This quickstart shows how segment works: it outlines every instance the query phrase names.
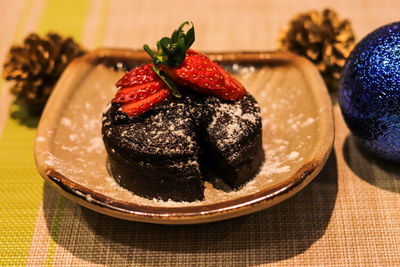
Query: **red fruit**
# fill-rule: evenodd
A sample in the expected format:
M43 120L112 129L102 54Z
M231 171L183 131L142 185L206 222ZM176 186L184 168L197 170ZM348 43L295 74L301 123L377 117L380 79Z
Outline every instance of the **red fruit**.
M154 94L163 89L166 89L166 87L162 81L152 81L154 82L149 82L142 84L134 86L130 86L121 88L114 97L113 102L118 103L125 103L138 101L146 98L153 94Z
M111 102L122 104L121 110L131 116L138 116L150 109L155 105L170 97L171 91L163 81L156 75L152 69L153 63L149 64L143 65L133 69L123 76L115 85L120 88Z
M234 101L242 98L246 94L246 90L243 85L229 74L220 66L216 63L212 61L207 57L191 49L188 49L185 59L181 65L177 67L171 67L163 65L159 65L161 70L178 85L187 87L202 94L215 95L225 100L229 100Z
M148 64L142 65L133 69L124 75L116 84L117 87L123 87L139 85L145 83L156 81L161 81L161 79L156 75L152 69L153 65L153 63Z
M225 82L224 77L220 71L211 60L207 57L193 50L189 49L186 54L184 61L177 67L172 67L164 65L159 66L162 71L171 79L178 85L190 88L200 93L211 94L215 90L219 90L223 89Z
M189 48L193 43L195 39L194 27L192 26L186 33L182 28L190 23L185 22L180 25L178 29L174 31L170 38L165 36L157 42L158 52L152 51L147 44L143 47L153 60L154 65L153 67L156 72L173 92L176 97L180 98L179 90L177 90L176 85L189 88L200 93L211 95L215 95L225 100L237 100L243 97L247 93L242 84L231 76L217 64L212 61L207 57Z
M224 89L223 90L215 91L215 94L221 98L225 100L229 100L234 101L242 98L246 94L246 90L244 86L237 80L228 73L220 66L216 63L215 64L216 68L221 72L224 77L225 81Z
M163 101L171 96L171 90L168 88L164 88L159 91L145 98L138 101L125 103L121 106L122 112L126 113L130 116L138 116L142 114L153 107L155 105Z

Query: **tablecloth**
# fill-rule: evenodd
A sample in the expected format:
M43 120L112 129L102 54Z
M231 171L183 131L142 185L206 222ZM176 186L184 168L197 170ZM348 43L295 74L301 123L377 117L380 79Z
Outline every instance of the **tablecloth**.
M365 153L357 145L344 122L338 104L334 105L335 129L334 149L325 167L312 183L295 196L269 209L249 215L225 221L192 226L167 226L125 221L99 214L78 205L62 196L45 183L36 171L33 155L33 147L38 119L28 115L24 109L14 104L6 83L3 79L0 83L1 94L0 103L0 265L111 266L254 266L265 265L286 266L303 265L394 266L400 264L400 172L397 164L377 159ZM0 33L0 62L3 62L10 46L21 41L30 32L46 33L51 30L73 37L90 50L100 46L132 48L141 48L144 43L153 44L162 36L167 35L185 20L193 21L196 28L196 49L204 51L263 51L276 49L278 32L296 13L329 7L335 10L339 16L350 20L358 40L379 26L398 20L400 11L400 2L387 0L327 1L310 0L296 1L248 0L196 1L60 0L0 0Z

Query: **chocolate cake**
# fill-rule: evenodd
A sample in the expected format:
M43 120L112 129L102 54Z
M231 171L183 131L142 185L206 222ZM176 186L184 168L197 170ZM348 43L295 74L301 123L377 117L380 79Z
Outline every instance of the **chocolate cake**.
M251 95L247 94L241 99L234 102L221 100L220 98L192 93L188 93L179 98L171 98L161 103L140 116L131 117L120 111L119 103L112 103L111 107L104 113L102 130L104 142L109 156L110 168L113 176L122 186L143 197L179 201L187 201L202 200L204 196L204 186L201 168L204 164L211 168L229 185L234 189L240 187L255 176L264 158L264 153L262 147L262 132L260 112L257 102Z
M264 152L262 148L262 128L261 123L260 110L256 101L251 95L247 94L241 99L235 102L227 102L215 97L207 97L204 102L204 107L207 111L206 113L207 118L204 131L204 146L202 147L206 152L206 156L208 163L227 184L234 188L238 188L252 178L257 172L264 157Z
M163 37L157 43L157 51L153 51L147 44L142 47L154 61L129 70L116 84L118 90L103 118L102 132L106 149L109 155L110 170L117 181L124 187L141 196L165 200L192 201L204 199L204 184L202 175L212 168L232 189L238 188L255 176L264 157L262 146L262 130L260 110L256 101L247 91L243 85L219 65L206 56L190 48L195 38L193 23L183 22L170 37ZM191 28L185 32L182 28L191 24Z

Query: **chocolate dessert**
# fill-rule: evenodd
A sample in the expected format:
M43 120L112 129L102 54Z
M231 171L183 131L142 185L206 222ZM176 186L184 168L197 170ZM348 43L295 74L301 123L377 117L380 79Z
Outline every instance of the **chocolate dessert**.
M222 179L233 188L238 188L253 177L257 172L264 156L261 144L261 120L258 106L254 98L247 94L240 101L232 102L222 101L215 97L192 94L188 94L179 99L173 99L164 102L153 109L138 117L127 118L120 110L118 104L113 104L103 117L103 139L108 153L111 170L113 175L122 186L141 196L166 200L171 199L177 201L190 201L203 199L204 186L199 164L206 164L217 172Z
M207 123L205 124L204 141L205 146L203 147L209 164L225 182L233 188L238 188L255 176L264 158L264 152L262 148L262 129L259 105L251 95L247 94L242 99L232 103L222 101L215 97L210 97L205 100L205 108L207 111Z
M184 97L179 101L166 101L139 117L125 118L123 113L118 111L119 105L113 104L104 116L102 129L104 142L109 156L110 165L113 175L121 185L139 195L151 198L155 198L190 201L202 199L204 187L201 177L198 160L200 149L197 143L198 135L196 131L198 123L191 114L188 98Z
M204 55L189 48L195 39L193 27L185 34L182 30L184 23L172 34L171 38L163 37L158 44L159 52L154 52L145 44L145 49L153 59L153 63L140 66L133 69L121 78L116 84L119 89L109 108L103 115L103 124L102 131L104 143L109 156L109 164L112 175L122 186L138 195L148 198L179 201L192 201L204 199L203 169L212 169L233 189L237 189L255 176L264 158L262 146L262 131L260 110L256 101L235 78L231 77L223 68Z

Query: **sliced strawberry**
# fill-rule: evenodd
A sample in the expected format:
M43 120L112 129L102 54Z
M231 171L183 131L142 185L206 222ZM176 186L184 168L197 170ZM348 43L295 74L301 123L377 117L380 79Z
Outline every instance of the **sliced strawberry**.
M127 113L130 116L138 116L142 114L153 107L155 105L163 101L171 96L171 90L168 88L164 88L159 91L145 98L138 101L125 103L121 107L123 112Z
M216 63L214 63L217 69L221 72L224 77L225 83L223 90L218 90L214 92L215 94L216 95L225 100L229 100L234 101L242 98L246 94L246 90L244 86L237 80L224 70L221 66Z
M153 59L153 63L143 65L133 69L124 75L116 84L119 89L112 102L122 104L121 110L131 116L138 116L169 97L173 95L178 98L182 96L176 85L191 89L200 93L217 96L225 100L237 100L241 98L246 94L246 90L242 84L234 78L229 75L224 69L204 55L199 53L195 50L189 49L195 39L193 26L185 33L182 28L189 23L185 22L172 34L171 38L165 37L156 43L159 51L155 52L150 49L148 45L144 45L144 49Z
M138 101L146 98L153 94L154 94L163 89L167 88L162 81L154 81L152 82L148 82L143 84L121 88L117 93L112 101L116 103L125 103Z
M117 87L123 87L139 85L145 83L156 81L161 81L161 79L156 75L152 69L152 68L154 64L152 63L148 64L142 65L131 70L122 77L116 84Z
M186 56L182 64L177 67L172 67L161 64L159 67L166 75L178 85L187 87L200 93L211 94L213 90L221 90L224 86L225 82L224 77L218 68L216 68L215 63L211 61L208 57L190 49L186 54Z
M155 105L163 101L171 95L171 91L158 75L152 70L153 63L134 68L122 77L115 85L120 88L111 102L122 104L121 110L131 116L138 116L150 109Z

